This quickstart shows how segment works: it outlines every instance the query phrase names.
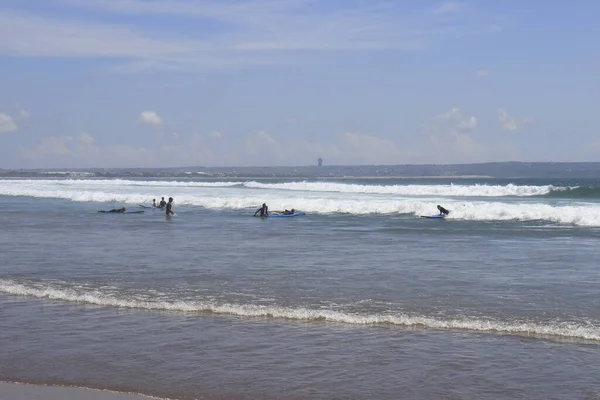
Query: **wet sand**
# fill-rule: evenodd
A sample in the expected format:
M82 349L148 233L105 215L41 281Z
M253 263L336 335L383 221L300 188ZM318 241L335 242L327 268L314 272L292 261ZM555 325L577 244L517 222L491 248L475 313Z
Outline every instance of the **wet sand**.
M140 400L157 399L159 398L145 396L137 394L130 394L99 390L75 387L53 386L38 385L0 382L0 400Z

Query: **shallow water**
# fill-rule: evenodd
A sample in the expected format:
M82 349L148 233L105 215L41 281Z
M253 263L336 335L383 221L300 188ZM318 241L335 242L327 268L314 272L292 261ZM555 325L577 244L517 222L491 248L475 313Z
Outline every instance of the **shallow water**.
M391 180L336 182L269 181L234 183L195 181L20 180L0 181L0 306L0 380L65 384L142 393L174 398L379 398L596 398L600 396L600 300L597 295L598 283L600 201L594 197L571 198L576 182L544 182ZM131 210L160 196L175 196L177 217L167 219L160 210L148 210L143 214L99 214L95 211L124 205ZM251 218L253 211L265 200L272 209L297 208L308 212L304 217L273 219ZM453 211L445 221L418 218L433 213L440 202Z

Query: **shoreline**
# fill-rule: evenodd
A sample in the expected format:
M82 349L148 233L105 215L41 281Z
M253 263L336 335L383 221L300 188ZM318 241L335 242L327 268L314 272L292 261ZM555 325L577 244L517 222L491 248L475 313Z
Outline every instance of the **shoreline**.
M75 386L59 385L50 385L30 383L10 382L0 381L0 399L5 400L169 400L169 399L150 396L139 393L131 393L91 388Z

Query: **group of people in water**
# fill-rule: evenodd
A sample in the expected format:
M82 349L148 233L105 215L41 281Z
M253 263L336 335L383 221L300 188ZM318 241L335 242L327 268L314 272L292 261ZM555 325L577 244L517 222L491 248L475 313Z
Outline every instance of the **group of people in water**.
M264 202L261 207L257 209L253 216L257 216L260 212L260 217L265 217L270 215L269 213L268 206ZM296 213L296 210L292 208L293 209L289 210L285 209L283 212L279 212L277 213L281 213L285 215L292 215Z
M268 206L264 202L261 207L255 211L254 216L258 216L256 215L260 213L260 216L263 217L269 216L269 211ZM447 215L451 212L450 211L440 205L437 205L437 208L441 216L442 215ZM295 214L295 209L287 210L287 209L282 213L285 215Z
M164 197L162 197L160 202L157 204L155 199L153 199L153 204L151 205L155 208L165 209L167 216L175 215L173 208L173 203L174 199L170 196L167 203ZM97 212L104 213L125 213L127 208L123 207L122 208L107 210L101 210Z
M157 205L156 200L157 199L153 199L152 206L156 208L166 209L166 216L175 215L172 208L174 199L170 196L167 203L163 196L160 201ZM260 213L260 217L265 217L270 216L268 206L264 202L261 207L255 211L254 216ZM127 208L123 207L118 209L104 210L98 211L101 213L125 213ZM451 212L440 205L437 205L437 208L441 216L442 215L447 215ZM288 215L292 215L296 213L296 210L292 208L291 210L285 209L281 214Z
M153 207L157 208L166 209L166 215L168 216L176 214L172 210L174 198L170 197L169 198L167 203L164 198L163 196L160 201L158 205L156 202L156 199L153 199Z
M164 198L165 197L162 197L160 202L157 205L156 200L157 199L153 199L152 204L153 207L158 208L162 208L166 207L167 203ZM172 199L173 198L169 198L170 202Z

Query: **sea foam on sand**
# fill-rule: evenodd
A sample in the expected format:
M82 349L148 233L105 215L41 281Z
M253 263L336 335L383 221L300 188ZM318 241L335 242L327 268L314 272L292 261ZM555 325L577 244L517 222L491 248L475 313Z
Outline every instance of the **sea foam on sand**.
M157 399L157 398L145 396L137 394L131 394L100 390L75 387L53 386L11 383L0 382L0 400L140 400Z

